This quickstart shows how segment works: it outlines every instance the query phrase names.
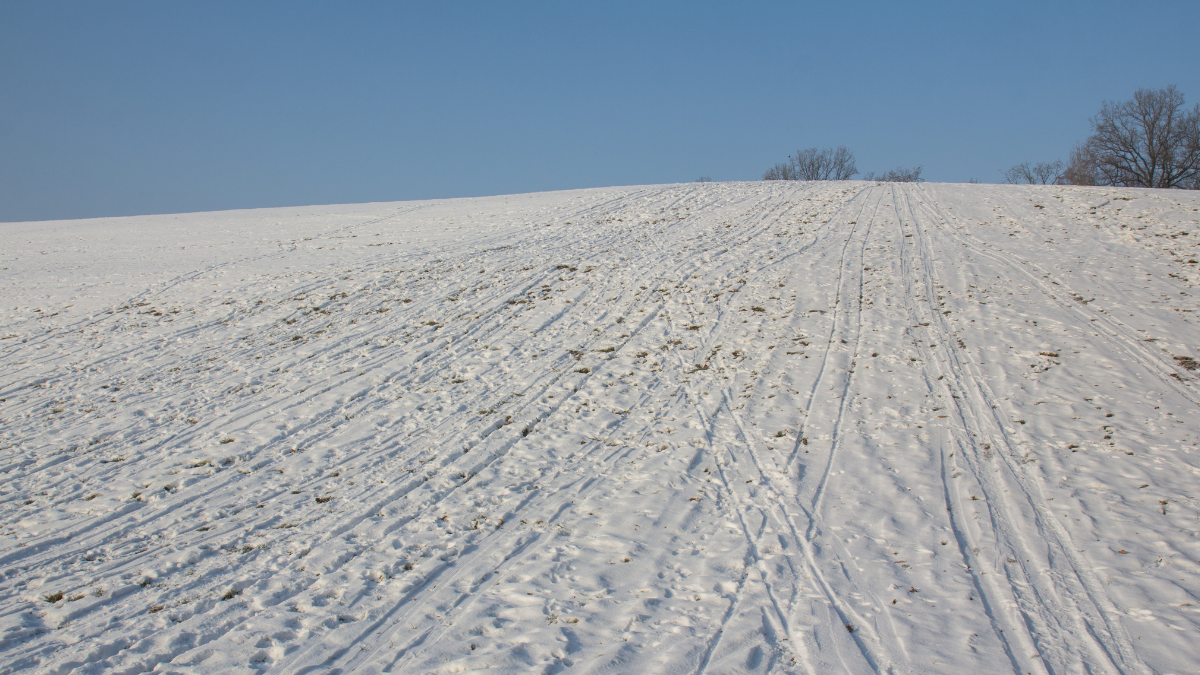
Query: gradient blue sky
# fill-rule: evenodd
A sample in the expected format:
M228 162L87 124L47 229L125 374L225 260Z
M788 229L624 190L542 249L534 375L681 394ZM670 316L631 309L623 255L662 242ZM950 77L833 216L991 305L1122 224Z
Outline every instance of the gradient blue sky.
M1105 99L1127 99L1136 88L1176 84L1192 104L1200 99L1200 2L663 2L22 2L0 0L0 221L27 220L483 195L600 186L690 181L704 174L716 180L751 180L800 147L848 145L863 172L920 164L930 181L1000 181L1000 171L1018 162L1057 159L1088 134L1088 119Z

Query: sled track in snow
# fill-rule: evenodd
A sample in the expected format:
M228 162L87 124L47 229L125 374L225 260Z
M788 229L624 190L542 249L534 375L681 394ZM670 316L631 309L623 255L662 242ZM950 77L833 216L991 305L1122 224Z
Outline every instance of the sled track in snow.
M380 634L384 637L371 639L379 646L372 649L360 649L358 653L349 658L346 666L340 666L349 671L354 669L358 665L370 659L378 650L384 646L384 640L403 625L407 617L421 611L427 605L433 602L433 598L426 598L419 602L414 597L396 605L396 610L404 606L404 611L402 615L393 617L390 613L384 618L392 624L391 629ZM299 665L307 654L303 651L296 660L283 666L283 671L302 673L311 668L324 667L331 663L338 663L347 654L344 649L328 657L317 659L312 658L306 659L314 664L307 666ZM398 656L390 662L386 669L391 670L399 666L406 661L412 661L408 657L427 641L430 636L441 631L435 629L431 629L421 633L418 637L411 639L408 645L400 648ZM485 566L471 565L469 561L459 560L454 564L455 570L453 574L454 578L461 576L469 577L482 572ZM549 503L559 490L555 490L545 494L539 495L538 504L530 507L527 502L522 504L522 508L505 515L505 521L510 520L519 513L523 514L528 507L537 510L537 506ZM524 542L517 549L504 556L504 560L509 561L513 560L519 556L519 552L528 549L531 542ZM648 317L633 333L617 351L633 340L648 322ZM463 603L471 603L471 594L462 594L452 605L457 606ZM610 465L618 458L628 453L613 452L604 463ZM384 620L381 620L363 633L368 635L373 632L379 632L374 629L383 627ZM677 276L679 268L683 267L686 263L681 263L663 276ZM589 445L589 450L599 450L603 448L603 444L592 441ZM543 417L543 420L557 413L562 406L560 405ZM576 494L576 498L584 498L590 490L585 489ZM598 373L586 374L580 384L594 377ZM484 550L480 545L478 552L474 557L480 557ZM425 585L428 586L435 577L427 577ZM500 536L494 535L488 540L499 540ZM549 478L551 483L557 478L557 474ZM592 481L589 487L593 487L596 483ZM555 521L551 518L546 521L552 523ZM450 581L446 581L441 585L446 586ZM557 513L561 514L561 509L557 509ZM457 568L463 568L467 571L461 571ZM485 578L491 575L484 575L480 578ZM650 396L648 392L643 398ZM654 317L653 311L649 316ZM579 478L571 483L578 482ZM593 346L590 344L582 346Z
M769 520L767 511L757 504L745 503L739 498L734 484L728 477L722 463L718 460L717 465L722 484L732 502L747 545L747 568L760 561L758 550L763 531ZM847 204L832 215L822 226L812 242L759 270L755 275L760 276L771 269L779 267L791 259L808 251L818 244L834 238L843 219L842 212L862 194L858 192ZM719 646L726 626L741 604L746 580L743 575L722 619L719 628L712 634L696 672L701 674L707 670L714 652ZM722 410L741 428L729 401L731 393L724 388L721 401L710 419L699 405L694 406L695 412L705 430L709 453L717 454L714 425ZM761 580L776 616L795 645L800 643L801 655L806 670L812 672L812 667L804 656L803 643L796 640L789 627L788 613L782 606L765 575ZM762 482L766 476L743 431L740 440L733 441L748 449L754 464L758 480ZM744 516L746 510L756 510L761 522L756 534ZM715 331L707 336L705 342L706 350L721 335ZM697 387L688 387L688 398L692 401L698 400ZM842 249L842 259L850 242L848 238ZM841 270L839 270L839 297L841 286ZM689 365L680 359L680 367ZM792 581L799 581L799 575L794 575Z
M1189 645L1135 628L1139 609L1110 588L1123 577L1188 586L1183 564L1138 567L1137 550L1109 559L1089 541L1108 535L1095 510L1091 532L1063 517L1073 498L1037 461L1065 443L1010 427L1032 402L1083 396L1053 378L1031 379L1014 351L988 351L989 370L962 342L987 339L967 322L1012 320L983 288L987 270L1016 277L1034 287L1026 311L1044 311L1126 360L1102 363L1128 385L1144 372L1149 387L1195 406L1193 374L1146 347L1124 323L1070 298L1088 291L1047 272L1048 266L964 230L937 186L789 183L664 186L379 207L379 212L322 225L312 239L240 249L235 257L184 270L116 304L6 343L0 466L0 672L914 672L945 667L964 671L1159 673ZM1151 514L1184 518L1189 498L1162 477ZM1183 478L1194 462L1185 454L1120 456L1128 472L1144 461L1167 462ZM1144 434L1194 432L1191 421L1146 417ZM1169 539L1167 518L1137 522L1137 527ZM979 307L965 303L962 289L981 295Z
M955 335L939 311L915 317L933 325L941 351L930 354L949 376L950 398L962 430L952 438L953 455L971 458L965 463L984 491L991 516L989 538L994 537L1001 556L1014 564L999 566L1008 579L1007 589L992 583L989 596L996 598L1012 593L1024 620L1007 620L1010 635L1015 632L1023 638L1020 645L1009 645L1014 666L1054 672L1072 662L1103 663L1108 672L1150 672L1137 658L1107 596L1087 563L1075 554L1075 545L1050 513L1039 488L1030 483L1011 438L996 413L1001 404L985 381L972 372L970 357L954 347ZM966 245L961 238L940 227L941 218L931 197L922 194L928 215L922 219L911 204L911 195L905 193L905 204L921 269L918 273L927 307L935 307L933 286L939 282L928 232L932 227L948 240L978 253L978 249ZM1012 482L995 478L987 460L997 456L1003 460L1005 472ZM1031 542L1047 538L1053 549L1042 555ZM1030 662L1022 657L1024 651L1051 657ZM958 515L965 510L960 496L949 508ZM976 560L974 567L988 567L986 562L963 551L964 558ZM1013 482L1024 503L1016 504L1010 496ZM1031 525L1036 529L1036 534L1021 531ZM1084 600L1086 608L1069 599ZM951 461L952 469L964 465ZM1058 297L1046 294L1062 306ZM1079 653L1079 646L1091 653Z

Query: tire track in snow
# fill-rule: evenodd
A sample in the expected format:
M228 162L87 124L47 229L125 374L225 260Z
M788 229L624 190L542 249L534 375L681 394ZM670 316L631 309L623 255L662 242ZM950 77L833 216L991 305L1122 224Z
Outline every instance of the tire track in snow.
M169 398L171 414L203 418L191 428L161 417L77 455L48 455L46 448L87 439L35 409L61 392L31 389L17 433L46 428L47 438L1 455L18 494L47 488L46 508L78 511L26 538L0 579L0 622L28 609L32 565L48 570L41 592L68 591L97 574L116 583L104 604L91 599L48 606L49 618L3 635L4 669L143 671L173 661L172 669L331 667L342 670L429 672L473 637L463 631L492 607L513 607L510 588L486 595L493 572L557 575L553 534L511 522L536 517L568 528L592 523L568 501L613 496L630 475L655 468L681 487L638 476L635 482L670 494L621 503L692 510L681 490L712 485L694 464L678 471L684 457L656 456L637 444L671 433L666 416L699 422L717 491L687 518L691 555L672 541L619 571L647 587L689 596L603 609L592 615L667 618L657 630L603 626L521 631L583 642L586 654L527 656L529 668L661 670L667 653L686 671L905 671L913 665L891 613L862 610L857 604L875 603L870 572L855 565L856 548L825 527L839 525L834 500L855 493L839 472L860 449L851 425L864 422L850 396L868 391L869 372L853 376L879 315L863 310L880 277L862 271L888 230L878 197L918 194L906 188L868 188L847 199L855 185L680 186L594 198L510 211L522 225L476 237L427 238L410 257L345 250L327 270L273 280L245 277L248 299L305 296L310 301L252 313L207 302L189 323L154 323L105 340L97 375L60 370L49 383L80 393L114 377L168 363L149 341L166 334L196 341L179 376L157 373L120 396L128 410ZM989 386L948 341L953 333L935 333L940 349L922 348L925 386L959 408L934 467L963 564L984 571L986 555L971 557L982 533L1033 546L1014 476L988 477L989 464L969 465L989 424L988 392L972 399L970 388ZM1000 574L970 574L992 627L1033 667L1021 637L1048 625L1076 650L1059 652L1051 634L1038 635L1054 668L1078 654L1088 668L1106 669L1063 618L1064 558L1055 557L1054 578L1009 590ZM84 515L71 474L96 482L167 481L145 466L169 468L171 451L220 459L219 432L238 436L235 464L182 482L183 487L125 513ZM832 266L841 251L838 280L830 292L834 316L810 315L827 339L819 361L791 360L756 343L748 360L720 350L732 338L788 340L810 324L772 324L774 304L804 276ZM902 240L906 313L922 323L919 288L937 271L916 245L942 256L943 235L933 226L923 242ZM991 521L973 522L957 513L972 505L949 475L962 466L990 481ZM777 452L756 425L782 423L801 432ZM798 472L805 430L829 452ZM774 229L833 211L835 216L781 241ZM592 275L550 271L557 263L599 263ZM16 493L0 497L5 523L19 524ZM641 372L634 390L623 381L607 396L603 380L622 380L625 368ZM306 345L280 350L266 343L297 331ZM681 570L674 583L645 573L668 564ZM795 409L789 396L758 402L795 380ZM361 288L348 302L324 301L324 294ZM82 561L90 543L107 547L98 561ZM260 542L268 548L234 555L225 548ZM215 598L234 583L247 593L224 602ZM962 401L954 402L936 376L944 371ZM328 323L337 325L330 342L311 338ZM601 440L557 447L579 432ZM194 280L155 298L185 297ZM221 524L207 532L184 532L206 519ZM576 405L591 401L587 420L573 420ZM631 353L669 343L645 361ZM96 464L111 453L125 453L124 463ZM327 508L311 504L319 493L336 497ZM72 333L59 349L93 340ZM754 301L769 313L737 315ZM1014 584L1038 571L1010 569ZM695 585L716 578L717 596ZM443 325L437 330L412 325L433 318ZM65 357L48 355L40 364L67 364ZM1101 616L1083 608L1099 634ZM535 306L507 302L536 295ZM476 511L491 518L470 529ZM395 620L419 617L417 630ZM191 549L200 559L174 564ZM237 393L253 377L253 396ZM206 372L210 355L225 367ZM390 314L365 314L386 302ZM778 538L787 554L766 550ZM170 600L162 614L146 608ZM136 585L143 571L156 583ZM612 637L626 646L597 646Z
M428 638L428 632L423 632L421 635L413 639L412 644L408 647L401 648L401 656L392 662L393 664L397 663L399 659L411 653L421 645L425 643ZM635 337L632 337L627 340L622 347L631 343L636 339L637 333L640 333L641 329L653 319L663 307L662 303L660 303L654 312L649 313L648 317L638 329L635 333ZM420 612L421 608L428 604L433 599L426 599L423 604L412 606L405 611L404 616L409 616L416 612ZM302 668L294 664L285 667L285 671L290 672L304 672ZM354 665L363 661L363 658L354 658L347 667L353 670ZM668 272L666 276L670 276L678 274L678 269L686 264L682 262L676 266L676 271ZM342 656L345 652L339 652L334 658L335 661ZM643 400L649 400L651 397L649 393L643 396ZM375 654L375 649L369 650L371 654ZM444 588L449 582L446 582L442 584ZM695 270L695 265L691 264L692 269ZM374 641L378 643L383 639L379 639ZM643 434L648 433L648 430L644 430ZM596 483L592 483L594 488ZM367 631L365 632L369 633L372 631ZM415 656L412 658L420 658ZM301 668L298 670L294 670L297 668ZM461 598L459 602L462 602ZM591 375L588 376L590 379Z
M1060 309L1080 322L1084 326L1094 325L1109 343L1120 349L1168 388L1173 390L1191 403L1200 406L1200 396L1179 378L1188 375L1186 370L1163 359L1162 355L1143 346L1143 340L1130 334L1126 327L1109 316L1073 299L1082 297L1060 279L1030 260L1022 260L1012 254L1000 250L977 238L965 233L966 227L950 228L949 224L957 221L956 217L940 206L929 192L924 190L922 204L929 212L933 223L944 225L940 230L972 252L1006 266L1028 281ZM1049 279L1051 284L1063 289L1063 293L1056 292L1044 279ZM1030 271L1031 268L1041 275Z
M1028 476L1017 458L1015 443L996 412L1000 403L971 365L970 355L953 347L954 333L941 314L931 311L928 320L940 338L937 359L950 377L953 390L959 392L950 402L963 429L956 443L960 456L968 458L968 466L985 492L996 543L1009 551L1009 565L1001 565L1028 625L1022 633L1030 646L1039 645L1030 661L1019 654L1013 655L1024 667L1054 672L1059 669L1045 657L1055 657L1063 664L1086 660L1110 672L1150 672L1137 656L1113 606L1091 567L1077 552L1067 533L1050 513L1035 478ZM930 240L909 200L908 205L914 220L913 236L923 268L924 296L930 308L935 307L937 274ZM998 455L1002 458L1005 480L979 460ZM934 230L961 244L961 239L939 227L936 210L931 219ZM1040 547L1030 545L1035 539L1050 546L1047 554L1039 554ZM1036 534L1024 532L1026 522L1038 529ZM1050 630L1048 645L1037 630ZM1083 654L1073 643L1085 637ZM1081 594L1086 600L1082 606L1074 601ZM998 446L994 454L991 449L985 439ZM1014 503L1013 494L1020 495L1020 503ZM1053 572L1049 576L1039 566Z
M722 483L733 502L742 531L747 543L747 569L754 568L761 570L762 557L759 551L762 534L768 522L774 522L791 531L793 540L804 553L803 560L807 573L839 615L840 625L866 626L859 615L842 601L825 580L812 554L812 532L799 533L785 505L787 501L799 501L799 494L788 485L780 490L789 498L780 505L755 503L753 507L748 506L738 495L735 481L731 482L722 463L718 459L717 464ZM734 423L740 438L736 443L747 450L760 484L774 485L761 465L753 444L730 403L733 392L723 387L723 401L710 419L698 405L695 410L707 430L710 452L714 452L715 422L723 407ZM840 249L839 276L834 299L834 315L822 365L812 391L818 388L828 360L829 347L837 330L837 323L841 305L848 296L843 286L849 248L859 229L858 225L868 207L869 198L864 198ZM766 575L759 576L777 616L789 636L789 642L798 646L798 654L807 672L815 672L816 667L812 662L802 637L794 633L788 615L795 612L795 591L792 602L786 610L782 609ZM729 622L739 608L748 577L748 571L740 580L733 598L717 630L710 640L697 673L704 672L720 644ZM867 644L861 632L848 637L873 670L880 670L879 661L890 662L879 636L868 626L871 644ZM752 529L746 521L744 512L748 507L758 511L762 523L757 533L752 533ZM859 286L857 306L861 312L862 259L866 246L867 232L863 232L858 264ZM832 237L832 230L823 227L816 240L798 251L785 256L785 261L804 252L826 237ZM846 202L825 224L831 223L864 193L860 192ZM814 511L800 505L811 527L815 520ZM809 408L801 427L809 420L813 399L810 395ZM842 659L841 668L852 670L856 668ZM840 632L822 637L839 641ZM798 583L801 577L792 566L794 583ZM690 394L693 400L700 400L694 390ZM845 387L850 387L848 376ZM790 556L787 564L792 565ZM870 230L869 222L865 229Z
M977 569L984 566L978 557L977 538L970 533L970 524L961 520L967 509L959 490L952 486L947 474L948 454L951 459L955 453L946 449L944 441L940 446L940 476L946 507L962 566L970 572L970 578L995 636L1001 645L1015 673L1023 672L1023 659L1014 650L1031 651L1032 644L1024 626L1007 620L1000 615L1004 607L1018 604L1010 591L980 577ZM930 323L932 310L923 314L914 286L918 284L926 290L919 299L927 301L929 265L909 201L908 193L893 188L893 202L900 239L900 262L904 296L911 330ZM938 364L940 355L932 350L925 341L912 338L912 342L925 364ZM922 370L924 383L929 392L945 402L936 384L941 378L934 378L925 365ZM1015 646L1009 636L1023 634L1026 640ZM900 202L901 195L906 202L902 213ZM905 241L909 238L914 239L911 248ZM939 342L944 343L947 336L943 336ZM959 454L967 450L958 448ZM1010 630L1007 636L1003 627Z
M834 313L821 366L810 392L803 421L798 427L796 440L787 467L790 476L792 463L799 461L799 448L804 444L807 453L810 426L820 413L818 406L833 404L826 401L817 402L817 393L823 386L830 364L830 346L835 340L848 345L845 365L833 371L844 378L835 411L827 412L830 440L824 469L817 484L811 488L804 486L809 474L801 470L790 501L796 505L806 522L802 533L796 525L797 517L788 511L786 504L782 507L790 530L800 546L815 581L838 615L840 624L854 628L849 635L870 668L876 672L891 672L894 667L893 646L889 646L872 625L838 596L821 570L813 549L821 531L823 497L827 491L843 433L842 428L861 341L865 257L871 229L878 214L883 195L882 191L874 190L880 193L875 198L871 215L864 227L861 222L866 212L867 204L863 204L841 251L837 289L833 306ZM856 257L850 260L851 245L861 229L861 238ZM853 260L854 267L848 285L846 271ZM798 600L789 610L794 614L798 611Z
M748 551L745 565L748 570L762 558L757 551L762 529L754 535L744 516L742 503L727 477L722 464L714 450L715 418L710 419L699 405L695 387L686 387L688 400L694 401L693 408L705 431L709 453L714 455L723 486L730 497L736 503L734 507ZM732 598L716 629L707 642L696 671L697 675L707 670L731 619L740 606L749 572L745 572L740 578ZM781 260L770 262L752 273L747 272L746 277L759 277L817 245L830 233L830 225L845 206L834 212L818 229L813 240L796 251L783 255ZM705 336L703 352L708 352L713 342L724 332L722 319L736 301L728 298L718 312L717 328ZM785 614L781 611L769 581L765 575L759 575L774 608L776 617L791 637L791 631ZM676 356L680 369L692 365L677 352ZM807 670L811 672L812 668L804 654L803 644L800 655ZM766 512L759 508L762 528L767 524ZM738 285L738 292L744 289L751 283L743 278ZM768 220L771 216L765 212L759 219L760 223ZM792 209L788 208L773 220L778 220ZM778 645L773 645L776 652L781 651ZM714 416L720 412L719 406ZM811 183L802 185L809 187Z
M324 394L346 384L354 379L357 375L352 375L327 385L322 390L316 390L315 394L299 401L291 404L293 408L298 405L303 405L312 399L319 395ZM178 439L173 436L158 444L159 447L166 445L175 443ZM391 359L388 355L384 355L375 360L385 363ZM258 411L251 411L246 415L252 415ZM535 280L530 284L535 284L539 282ZM500 330L499 325L494 330ZM463 342L466 340L460 339L459 342ZM289 295L295 291L289 291ZM150 448L154 450L159 448ZM500 298L502 300L508 298Z
M233 478L235 480L239 478L238 476L235 476L231 473L228 475ZM358 458L353 458L353 455L352 458L347 458L346 457L347 461L352 460L358 460ZM310 399L315 397L314 396L310 396ZM210 493L211 495L211 490L208 490ZM138 524L141 525L146 525L144 524ZM216 536L213 537L216 538ZM332 389L331 387L330 390Z
M642 429L636 439L623 444L600 462L605 468L590 477L580 476L563 487L544 496L539 504L532 506L533 510L542 509L539 513L546 514L545 521L547 526L556 525L566 515L575 510L569 506L585 501L595 489L601 485L617 462L625 459L639 448L651 431L648 427ZM396 657L392 659L384 669L388 673L406 660L417 668L417 662L423 655L419 650L425 643L434 641L452 625L447 621L439 624L410 641L409 645L399 649ZM367 663L382 647L382 638L373 640L377 645L356 655L345 667L346 672L351 672ZM464 613L480 599L475 593L483 582L482 581L467 592L458 593L456 599L449 604ZM504 564L500 569L513 567L534 550L532 544L544 538L540 535L527 545L504 556ZM550 515L549 502L560 493L565 492L573 485L581 482L583 487L571 495L569 501L563 501ZM434 602L431 596L421 604L408 607L404 613L405 617L418 613ZM642 397L643 402L651 399L656 390L648 390ZM551 477L551 483L565 472L561 467ZM592 441L593 449L601 449L606 445L598 441ZM472 571L485 569L489 567L478 562ZM595 463L588 468L596 470ZM613 428L614 435L620 427ZM396 621L397 626L404 621ZM529 517L536 515L530 512Z
M81 333L84 327L94 327L118 318L118 307L123 306L127 308L149 302L173 289L203 277L210 276L218 270L253 264L294 252L297 248L293 239L291 248L283 250L276 250L231 261L224 261L180 275L159 284L154 288L143 291L114 306L110 310L102 311L98 321L95 314L81 318L52 332L45 332L29 339L26 343L32 349L49 340L51 335L58 336L77 332ZM330 238L350 227L363 227L377 224L427 208L429 203L400 207L396 212L386 216L355 224L344 224L334 229L315 235L311 239ZM0 390L0 396L6 396L14 390ZM7 373L10 377L25 369L19 369ZM113 355L110 360L127 355L127 353ZM93 368L100 363L92 363Z

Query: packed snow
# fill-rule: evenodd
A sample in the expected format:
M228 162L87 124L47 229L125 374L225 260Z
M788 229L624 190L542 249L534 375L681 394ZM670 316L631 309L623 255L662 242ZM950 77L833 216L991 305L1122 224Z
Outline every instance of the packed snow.
M441 673L483 670L511 673L1190 673L1200 664L1200 193L1161 190L844 182L751 182L612 188L486 198L0 224L0 673Z

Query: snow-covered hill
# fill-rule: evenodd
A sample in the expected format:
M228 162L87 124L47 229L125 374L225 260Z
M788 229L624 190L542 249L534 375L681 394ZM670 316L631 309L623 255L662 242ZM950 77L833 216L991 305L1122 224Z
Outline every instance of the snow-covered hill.
M1056 187L761 182L634 187L472 199L0 225L0 672L95 673L363 672L798 673L1189 673L1200 663L1200 269L1200 195L1192 192Z

